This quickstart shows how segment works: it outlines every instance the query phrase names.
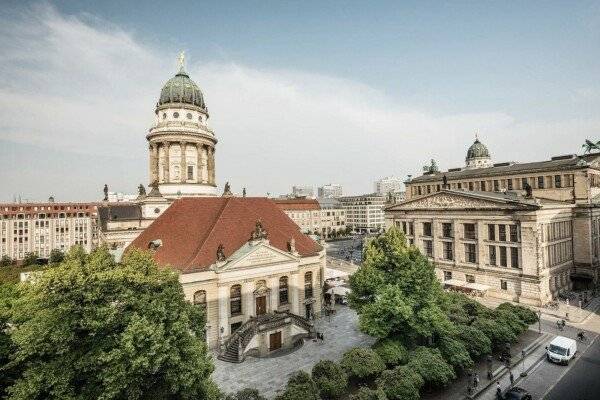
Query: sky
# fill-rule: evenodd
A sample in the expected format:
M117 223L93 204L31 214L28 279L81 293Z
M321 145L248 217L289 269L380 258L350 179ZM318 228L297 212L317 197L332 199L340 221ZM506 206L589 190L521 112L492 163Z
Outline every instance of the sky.
M202 89L211 117L209 121L217 136L216 173L220 189L228 180L236 193L246 186L249 195L287 194L293 185L343 184L345 195L372 192L374 180L387 176L417 175L432 157L443 170L461 166L476 131L496 162L544 160L559 154L581 153L584 140L600 141L600 1L404 2L175 1L163 2L103 1L64 1L30 2L3 0L0 15L0 203L19 198L38 202L52 195L59 201L100 201L105 182L114 191L133 193L139 183L148 184L148 149L145 137L153 121L154 109L161 87L176 71L178 53L185 50L189 75Z

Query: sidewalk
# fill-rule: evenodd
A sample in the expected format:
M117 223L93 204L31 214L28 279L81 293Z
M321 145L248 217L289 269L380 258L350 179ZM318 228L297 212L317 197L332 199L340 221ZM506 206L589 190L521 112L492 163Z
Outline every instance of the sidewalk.
M468 399L467 392L467 385L469 381L467 374L464 374L444 388L435 392L423 393L421 397L424 400L459 400ZM535 330L530 329L520 336L518 341L511 345L511 350L513 374L517 377L521 370L516 368L520 368L521 351L537 341L541 344L547 341L544 334L541 335ZM503 378L499 377L488 381L487 374L487 364L485 359L483 359L474 366L473 371L479 375L480 381L478 390L484 393L489 385L495 384L496 380ZM505 374L508 381L508 371L505 367L501 369L504 364L497 359L497 354L494 354L492 367L492 371L496 371L499 375ZM526 358L526 368L527 366L527 357Z

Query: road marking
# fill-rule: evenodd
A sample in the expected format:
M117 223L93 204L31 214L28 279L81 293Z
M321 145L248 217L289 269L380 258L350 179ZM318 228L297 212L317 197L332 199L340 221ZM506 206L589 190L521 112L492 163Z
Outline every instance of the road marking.
M543 399L547 396L550 391L555 387L557 383L561 381L564 376L574 365L581 360L586 352L591 348L598 337L600 335L596 335L593 340L589 343L589 346L577 357L573 359L576 361L569 363L569 364L565 369L559 376L557 380L546 390L541 397Z

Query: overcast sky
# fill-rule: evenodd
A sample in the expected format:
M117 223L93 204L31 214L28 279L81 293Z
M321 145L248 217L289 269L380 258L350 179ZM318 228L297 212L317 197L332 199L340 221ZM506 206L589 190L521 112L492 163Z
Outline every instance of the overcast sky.
M0 10L0 201L11 201L14 195L31 200L44 200L51 194L59 200L100 200L105 182L115 191L134 192L138 183L148 183L146 138L161 87L176 71L177 52L186 50L189 74L203 90L217 138L217 178L220 188L228 180L236 193L246 186L250 195L289 193L292 184L342 183L346 195L372 191L374 179L389 175L416 175L431 157L444 169L461 166L476 130L496 161L534 161L560 154L580 152L584 139L600 140L600 4L596 2L412 2L270 2L157 2L89 1L25 2L8 0Z

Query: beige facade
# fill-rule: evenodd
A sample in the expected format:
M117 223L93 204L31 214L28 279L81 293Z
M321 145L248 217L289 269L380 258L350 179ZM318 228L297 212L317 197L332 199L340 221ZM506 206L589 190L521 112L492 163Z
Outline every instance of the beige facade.
M269 245L268 241L264 240L244 247L231 256L229 260L217 263L211 270L196 273L182 274L180 278L186 297L189 301L206 309L206 339L210 348L222 350L235 331L245 323L263 315L272 315L276 313L286 313L286 318L294 318L290 314L308 319L321 313L322 291L325 263L325 252L315 256L303 257L281 251ZM256 334L244 348L244 354L267 355L271 333L281 332L281 347L292 345L292 336L308 334L307 329L285 320L273 328L266 327Z
M88 253L97 243L97 209L95 204L81 203L49 203L0 204L0 257L7 256L14 260L22 260L27 253L34 253L40 258L48 258L53 249L67 251L74 245L81 245Z
M343 197L339 199L346 214L346 224L354 230L361 232L375 232L383 229L385 225L383 208L385 204L385 197L375 193L364 195Z
M386 208L386 221L388 226L394 225L404 232L410 244L414 245L434 263L437 277L449 287L485 292L489 296L535 305L545 304L561 291L572 288L570 274L574 266L572 222L576 206L569 204L524 198L516 195L444 190L433 194Z

